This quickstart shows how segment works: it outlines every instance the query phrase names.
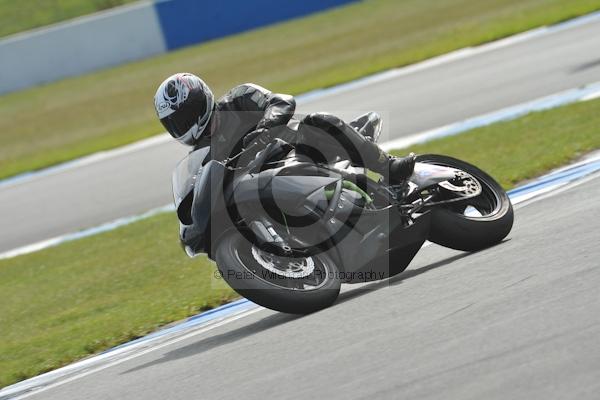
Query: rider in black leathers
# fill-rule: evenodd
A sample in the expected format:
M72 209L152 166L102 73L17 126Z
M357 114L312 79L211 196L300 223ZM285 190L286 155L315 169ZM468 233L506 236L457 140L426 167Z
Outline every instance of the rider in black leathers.
M359 133L358 124L364 121L354 121L348 124L339 118L327 113L313 113L303 118L295 135L291 135L285 127L294 114L296 103L292 96L273 93L255 84L243 84L232 89L216 103L208 86L199 78L191 74L184 73L174 75L166 79L159 87L155 96L155 107L161 121L169 133L180 142L192 146L196 149L211 145L211 159L224 160L235 155L250 143L262 138L281 137L295 145L300 144L317 152L326 159L338 156L349 158L355 165L365 167L381 174L392 184L402 182L412 174L416 157L412 154L403 158L391 157L379 148L369 137Z

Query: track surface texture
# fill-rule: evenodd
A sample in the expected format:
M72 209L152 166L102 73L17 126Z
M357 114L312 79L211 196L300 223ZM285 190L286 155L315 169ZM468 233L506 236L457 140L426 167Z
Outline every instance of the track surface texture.
M305 102L299 108L299 112L328 111L347 117L368 110L377 110L385 117L388 135L382 141L393 139L440 126L592 82L600 81L600 51L597 39L600 35L600 21L545 35L371 85ZM0 219L8 229L0 229L0 252L97 225L164 205L171 201L170 176L174 166L188 151L184 146L171 142L150 146L146 148L47 176L12 184L0 186Z
M308 316L300 317L264 310L45 391L29 397L36 399L185 399L196 398L225 399L303 398L358 399L366 398L415 399L596 399L600 389L600 278L597 221L600 217L596 199L600 196L600 174L593 179L553 195L516 208L515 227L507 239L497 246L472 254L462 253L435 246L424 248L407 271L389 281L346 287L333 307Z

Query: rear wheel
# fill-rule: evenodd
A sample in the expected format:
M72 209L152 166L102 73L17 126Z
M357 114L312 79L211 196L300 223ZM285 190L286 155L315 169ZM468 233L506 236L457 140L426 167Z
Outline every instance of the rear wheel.
M330 306L337 299L341 285L337 268L329 257L324 252L309 257L295 258L282 257L260 249L245 239L243 235L236 231L231 231L221 239L215 253L215 259L221 275L236 292L254 302L268 308L283 312L297 314L307 314Z
M455 202L437 205L431 208L432 212L432 223L429 240L446 247L464 251L475 251L491 246L500 242L508 235L512 228L514 217L511 201L502 187L490 176L480 169L468 163L451 157L439 155L422 155L417 158L419 162L455 168L465 172L471 181L467 184L481 187L481 193L475 197Z

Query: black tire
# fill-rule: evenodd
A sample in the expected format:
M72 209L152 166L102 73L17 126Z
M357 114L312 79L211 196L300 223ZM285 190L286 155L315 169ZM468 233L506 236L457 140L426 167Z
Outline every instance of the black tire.
M510 232L513 226L514 216L513 208L510 200L504 189L490 176L480 169L466 162L447 156L427 154L418 156L417 161L456 168L464 171L476 178L482 186L484 192L479 196L485 196L489 202L497 202L489 214L473 217L467 216L456 211L449 207L439 206L432 208L432 223L429 240L443 246L462 251L477 251L494 245L502 241Z
M340 277L336 266L328 255L322 252L311 257L327 272L319 275L323 280L318 287L311 290L307 290L290 287L284 287L264 279L266 275L255 272L261 268L257 261L253 264L247 253L251 255L252 245L239 232L232 230L224 235L220 240L215 251L215 259L222 277L236 292L253 302L263 306L277 311L294 314L306 314L314 312L332 305L338 297L341 285ZM293 283L294 279L285 279Z

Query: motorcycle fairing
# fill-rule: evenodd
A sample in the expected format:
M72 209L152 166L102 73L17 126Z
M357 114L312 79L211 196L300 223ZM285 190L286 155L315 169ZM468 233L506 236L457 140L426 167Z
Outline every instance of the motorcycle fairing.
M172 175L173 195L176 209L178 209L183 201L191 201L191 197L190 195L193 191L196 178L200 174L204 163L210 155L210 147L204 147L190 153L177 164ZM188 208L192 204L188 204ZM185 215L182 216L185 220Z
M322 240L316 251L328 251L345 275L345 281L349 283L380 279L403 272L428 236L430 221L429 213L422 214L409 224L398 210L392 206L382 209L372 210L357 206L350 198L348 191L342 189L342 176L329 169L306 163L294 163L252 174L245 174L235 179L231 186L225 181L226 167L221 163L213 160L203 166L195 184L191 209L191 224L181 224L181 242L189 255L205 252L210 255L210 239L211 222L219 215L217 225L220 230L241 214L253 217L262 216L281 223L282 211L288 216L284 223L292 228L308 219L313 226L312 231L313 239ZM334 194L328 196L325 191ZM232 206L236 212L231 213Z
M180 209L184 203L182 203L178 209L178 215L187 213L191 213L191 223L186 224L187 220L182 220L180 215L180 239L188 255L194 255L199 252L205 252L208 250L210 241L210 231L211 221L215 216L224 214L226 202L224 198L224 191L225 187L224 183L226 168L223 164L215 160L211 160L203 166L197 178L194 186L192 202L189 210Z
M247 175L241 178L234 191L233 198L238 207L248 204L261 205L268 207L274 207L292 216L301 216L305 215L326 200L324 188L341 179L340 177L306 176L278 176L276 170L268 170L257 174Z
M429 235L430 219L429 213L423 214L409 223L401 213L396 208L391 206L383 209L373 210L361 208L344 199L344 194L340 193L335 204L333 215L329 216L323 226L330 234L334 243L330 250L330 256L334 257L347 283L356 283L386 278L400 273L407 267Z
M285 223L292 229L302 226L303 218L310 217L312 243L319 243L317 251L327 251L336 261L347 282L361 282L385 278L400 273L406 268L429 234L430 216L427 212L409 223L397 208L391 206L384 209L372 210L357 206L351 199L350 192L342 189L342 178L328 169L313 169L314 176L288 175L293 167L284 167L247 176L236 186L234 197L238 207L243 207L248 215L264 215L281 224L281 210L287 215ZM325 196L326 189L333 189L333 194L328 201ZM294 221L293 216L297 216L298 222Z

